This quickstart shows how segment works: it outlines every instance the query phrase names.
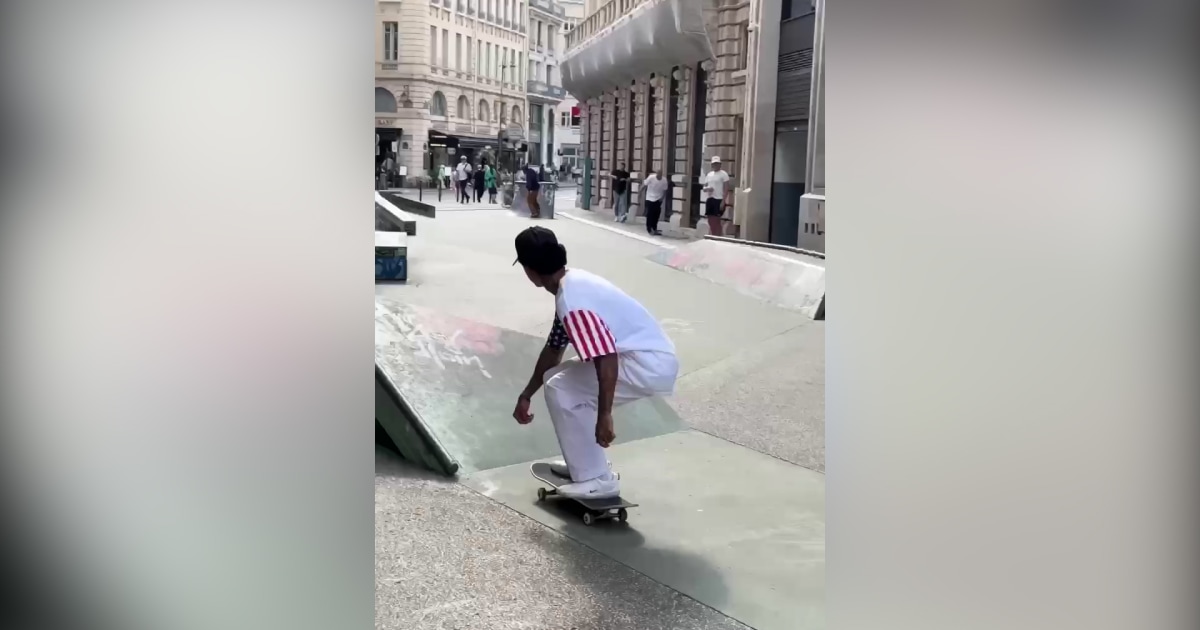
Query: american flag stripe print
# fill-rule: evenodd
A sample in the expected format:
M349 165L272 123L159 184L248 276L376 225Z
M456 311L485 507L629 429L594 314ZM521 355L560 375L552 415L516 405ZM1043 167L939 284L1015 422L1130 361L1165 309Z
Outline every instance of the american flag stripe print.
M569 335L581 359L589 360L595 357L616 353L615 341L603 320L591 311L578 310L568 313L565 324Z

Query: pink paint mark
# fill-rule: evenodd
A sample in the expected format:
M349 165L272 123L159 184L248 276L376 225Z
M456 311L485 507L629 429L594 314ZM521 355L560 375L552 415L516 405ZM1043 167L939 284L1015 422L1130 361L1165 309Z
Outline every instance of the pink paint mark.
M456 348L476 354L495 355L505 352L501 340L501 329L481 322L434 313L424 309L414 308L420 327L429 333L438 337Z

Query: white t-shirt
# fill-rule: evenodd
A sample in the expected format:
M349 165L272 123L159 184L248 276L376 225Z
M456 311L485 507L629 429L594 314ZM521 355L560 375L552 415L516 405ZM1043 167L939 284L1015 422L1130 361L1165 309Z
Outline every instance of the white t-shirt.
M662 200L669 186L669 181L664 178L660 178L655 174L651 174L645 178L643 185L646 189L645 200L653 202Z
M581 360L590 360L598 356L637 351L654 351L675 354L675 346L653 316L645 307L607 280L589 272L570 268L563 277L556 298L556 321L548 343L556 347L565 347L567 340L574 347Z
M711 171L705 175L702 183L702 187L712 187L712 192L708 197L724 200L726 191L726 185L730 178L727 172L726 173L723 169L715 172Z
M467 180L471 171L470 165L465 163L460 163L457 167L457 175L459 180Z

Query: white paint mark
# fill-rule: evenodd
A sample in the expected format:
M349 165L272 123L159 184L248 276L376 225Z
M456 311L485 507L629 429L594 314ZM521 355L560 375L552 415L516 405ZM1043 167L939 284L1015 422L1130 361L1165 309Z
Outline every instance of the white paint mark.
M440 369L446 369L447 364L476 367L485 378L492 379L491 375L478 355L466 353L458 344L457 340L463 331L458 329L448 338L444 335L426 330L416 318L406 311L396 312L391 311L376 302L376 337L384 339L389 343L404 345L414 350L414 356L429 360Z

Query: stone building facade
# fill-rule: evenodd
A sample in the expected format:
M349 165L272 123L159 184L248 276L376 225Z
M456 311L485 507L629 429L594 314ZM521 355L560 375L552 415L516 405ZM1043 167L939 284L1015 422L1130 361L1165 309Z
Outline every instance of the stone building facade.
M398 166L406 168L409 178L428 173L434 166L456 162L459 155L472 156L497 142L499 132L510 127L523 132L527 124L526 74L528 17L526 0L376 0L375 70L377 158L391 150Z
M804 229L800 205L812 149L808 134L812 73L815 0L586 0L587 17L568 33L563 85L579 99L583 117L580 142L584 173L578 204L587 210L612 208L611 174L622 162L633 175L632 208L641 214L639 183L653 168L662 168L672 180L670 207L673 225L704 230L700 181L714 155L720 157L735 186L732 211L727 211L726 235L796 246ZM776 161L787 167L776 177Z

